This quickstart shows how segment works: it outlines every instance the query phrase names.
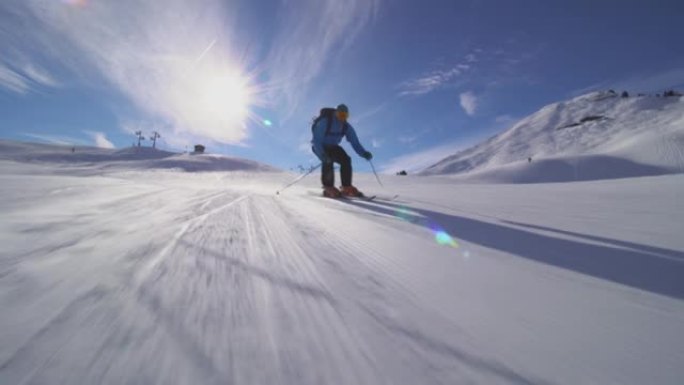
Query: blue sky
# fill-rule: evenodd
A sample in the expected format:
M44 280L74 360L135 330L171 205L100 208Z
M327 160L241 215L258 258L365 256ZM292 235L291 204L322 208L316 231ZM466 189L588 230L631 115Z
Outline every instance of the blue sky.
M3 0L0 6L0 139L121 147L131 146L136 130L161 133L159 148L181 150L196 143L204 143L210 151L254 159L287 169L317 162L310 151L310 121L320 107L346 103L362 143L375 154L375 165L387 171L425 166L501 131L546 104L592 90L611 88L633 92L652 92L684 87L684 52L678 30L684 10L682 1L610 0L468 0L391 1L387 0L235 0L165 0ZM355 164L360 171L370 170L366 162L356 157Z

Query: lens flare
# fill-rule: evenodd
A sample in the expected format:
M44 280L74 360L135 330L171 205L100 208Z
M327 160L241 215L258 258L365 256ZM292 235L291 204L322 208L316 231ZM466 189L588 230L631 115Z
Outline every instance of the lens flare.
M398 218L405 221L414 223L417 220L415 215L411 211L404 207L401 207L396 209L394 215Z
M440 245L453 247L456 248L458 247L458 243L447 233L445 231L441 230L442 231L437 231L435 234L435 238L436 242Z
M84 7L87 3L89 1L85 0L62 0L62 2L68 5L80 7Z
M417 213L405 207L400 207L394 210L394 216L404 221L428 227L433 233L436 241L439 245L452 247L455 248L460 247L454 238L440 226L429 219L421 216Z
M263 122L264 125L269 127L273 125L272 121L268 120L269 119L264 119Z

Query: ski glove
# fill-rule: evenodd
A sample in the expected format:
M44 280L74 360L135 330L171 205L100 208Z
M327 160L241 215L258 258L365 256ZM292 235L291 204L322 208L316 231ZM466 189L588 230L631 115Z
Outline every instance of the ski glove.
M361 156L365 159L369 161L373 158L373 156L371 152L367 151Z

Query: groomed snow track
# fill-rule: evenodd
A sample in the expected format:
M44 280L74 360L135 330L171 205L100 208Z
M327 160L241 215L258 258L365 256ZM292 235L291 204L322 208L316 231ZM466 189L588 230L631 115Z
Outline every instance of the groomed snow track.
M566 185L497 186L457 185L436 179L429 185L394 181L401 198L394 201L336 201L311 196L313 179L276 197L275 190L289 175L127 171L101 176L67 176L4 163L0 186L3 196L0 232L4 248L0 256L0 384L413 384L496 383L527 384L586 383L677 383L682 378L684 306L684 254L673 223L680 223L678 193L684 190L680 176ZM647 196L652 199L648 214L636 202ZM622 257L630 264L607 269L602 264L619 262ZM372 186L372 176L357 176L360 185ZM640 212L641 226L627 220Z

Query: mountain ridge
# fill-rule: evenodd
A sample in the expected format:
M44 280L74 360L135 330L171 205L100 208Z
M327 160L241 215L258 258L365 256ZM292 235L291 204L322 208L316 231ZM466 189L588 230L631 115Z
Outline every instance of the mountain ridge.
M621 97L611 92L592 92L569 100L550 104L521 120L507 130L476 145L445 158L422 171L421 175L445 175L465 179L496 182L535 182L587 180L653 175L684 172L684 99L678 96L668 97L641 96L635 97ZM604 170L600 173L563 172L559 175L556 167L541 167L537 162L564 163L573 168L572 164L585 161Z
M0 160L9 160L25 163L53 163L67 165L80 165L84 164L95 165L101 169L179 169L189 172L220 171L254 171L275 172L280 170L270 165L247 159L217 154L176 153L147 147L133 147L118 149L109 149L85 146L76 146L0 140Z

